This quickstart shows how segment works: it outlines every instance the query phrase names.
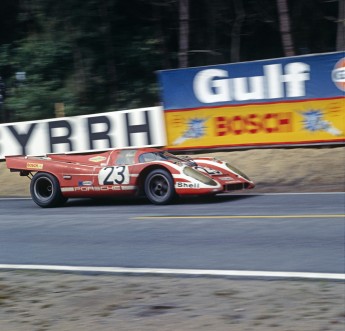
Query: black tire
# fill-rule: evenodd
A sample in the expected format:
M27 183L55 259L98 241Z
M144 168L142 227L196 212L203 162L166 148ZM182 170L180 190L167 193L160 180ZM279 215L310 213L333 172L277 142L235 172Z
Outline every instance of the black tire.
M39 206L43 208L48 208L60 206L67 201L67 198L63 197L60 187L59 183L56 177L48 173L40 172L35 174L31 181L30 188L31 197L35 203Z
M168 204L174 199L175 195L175 191L173 178L169 172L163 169L156 169L149 173L145 180L145 188L144 186L146 197L154 204L159 205Z

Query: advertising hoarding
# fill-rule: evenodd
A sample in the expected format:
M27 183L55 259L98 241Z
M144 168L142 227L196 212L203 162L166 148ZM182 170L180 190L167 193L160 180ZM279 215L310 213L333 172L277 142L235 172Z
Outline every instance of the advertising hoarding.
M48 153L71 153L92 151L126 147L161 146L166 146L166 136L163 112L161 107L151 107L145 108L135 109L90 115L49 119L45 120L0 124L0 159L4 159L6 155L44 155Z
M168 149L190 149L197 148L258 146L336 143L344 143L345 121L345 57L343 52L331 53L261 61L162 71L159 73L167 131Z

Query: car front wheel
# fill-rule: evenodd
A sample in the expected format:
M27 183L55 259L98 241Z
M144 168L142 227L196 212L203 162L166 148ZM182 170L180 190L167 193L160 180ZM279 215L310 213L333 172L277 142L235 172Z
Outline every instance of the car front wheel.
M153 204L160 205L167 204L172 201L175 196L174 182L172 177L170 173L163 169L156 169L149 173L150 174L146 177L145 184L145 192L146 196Z
M31 197L36 204L41 207L45 208L56 207L61 205L67 201L67 198L63 197L60 187L59 183L56 177L51 174L47 173L42 173L40 172L35 174L31 181L30 188Z

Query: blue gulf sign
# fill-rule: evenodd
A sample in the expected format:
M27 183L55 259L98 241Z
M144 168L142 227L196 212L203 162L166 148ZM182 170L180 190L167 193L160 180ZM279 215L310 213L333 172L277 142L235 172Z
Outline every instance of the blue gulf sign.
M231 64L226 64L203 67L159 71L159 79L162 90L164 111L247 104L281 102L342 97L345 92L345 52L332 53L313 55Z

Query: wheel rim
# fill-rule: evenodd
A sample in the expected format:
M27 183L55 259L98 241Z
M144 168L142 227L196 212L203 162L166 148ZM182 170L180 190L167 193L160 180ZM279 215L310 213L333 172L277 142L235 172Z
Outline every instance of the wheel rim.
M159 198L164 198L169 192L169 183L165 177L160 175L156 175L151 178L150 185L149 184L151 194Z
M35 195L41 200L47 200L52 196L53 192L53 185L52 181L49 178L43 177L37 180L34 187Z

